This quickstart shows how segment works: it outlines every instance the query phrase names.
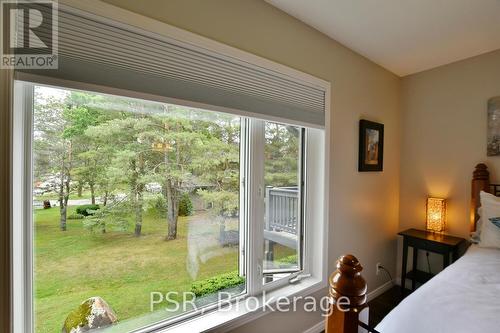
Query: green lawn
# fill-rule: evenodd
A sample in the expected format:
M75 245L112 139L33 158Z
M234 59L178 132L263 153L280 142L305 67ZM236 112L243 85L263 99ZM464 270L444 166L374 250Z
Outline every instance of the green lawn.
M35 324L37 333L50 333L59 332L68 313L89 297L98 296L104 298L115 311L120 321L141 315L150 313L150 292L189 291L192 281L191 275L197 280L236 270L238 266L238 251L236 247L222 248L214 245L219 228L207 215L201 215L179 218L178 239L170 242L163 241L167 226L165 221L150 215L145 216L142 230L144 235L137 239L132 234L133 225L130 232L117 232L109 231L105 234L97 233L93 234L83 227L82 220L68 220L68 230L64 232L60 231L58 225L59 209L54 208L47 210L35 210ZM74 213L74 207L70 207L69 214Z

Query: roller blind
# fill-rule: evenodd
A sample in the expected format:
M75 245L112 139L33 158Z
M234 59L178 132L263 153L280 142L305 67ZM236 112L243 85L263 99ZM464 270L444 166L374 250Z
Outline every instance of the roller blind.
M317 126L324 126L325 112L325 92L321 88L277 72L209 51L193 45L148 32L100 17L79 12L60 6L58 20L59 69L55 70L20 70L22 72L128 90L218 106L305 123Z

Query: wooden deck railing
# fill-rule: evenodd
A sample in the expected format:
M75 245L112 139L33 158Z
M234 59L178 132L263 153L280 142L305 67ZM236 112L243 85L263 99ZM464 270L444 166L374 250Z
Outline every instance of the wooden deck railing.
M265 229L271 231L286 232L295 235L297 234L297 228L299 217L299 192L297 187L266 187L266 205L265 203L266 210L266 222Z
M277 244L293 249L298 249L298 226L300 210L299 207L299 192L298 187L266 187L265 200L265 226L264 231L266 260L271 264L274 260L274 245Z
M366 293L367 291L367 285L364 279L361 275L362 267L357 258L352 255L344 255L337 260L336 269L329 278L329 286L330 308L325 324L325 333L344 333L377 332L368 327L368 310Z

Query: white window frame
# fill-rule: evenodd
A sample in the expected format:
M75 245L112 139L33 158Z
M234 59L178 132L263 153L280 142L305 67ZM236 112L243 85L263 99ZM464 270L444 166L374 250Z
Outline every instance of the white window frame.
M325 93L325 128L306 128L305 164L305 218L303 268L301 272L293 273L286 278L262 285L262 270L253 270L252 276L247 275L247 295L261 296L264 291L268 293L266 299L282 296L306 296L327 286L328 264L329 201L331 164L330 159L331 126L330 103L330 83L299 71L160 22L101 2L70 0L63 1L70 6L127 24L131 24L154 34L159 34L189 42L212 52L239 59L320 87ZM29 135L32 124L32 117L27 112L19 112L20 109L32 109L33 103L32 87L30 96L29 86L16 84L14 88L17 92L14 103L12 136L13 142L12 171L12 225L13 281L25 288L12 288L14 332L33 332L31 302L32 288L31 253L25 249L31 248L32 213L31 154L31 141ZM217 331L227 331L261 316L267 313L262 311L250 311L239 307L239 311L213 311L200 316L189 315L176 317L176 324L166 327L167 322L152 326L141 332L169 332L202 331L210 329ZM85 90L182 105L235 114L245 117L255 116L243 111L217 107L162 97L88 84L30 75L18 77L38 84ZM247 265L262 265L262 243L263 221L261 217L259 228L245 230L248 234L245 244L245 249ZM256 209L254 216L264 216L263 197L263 184L248 183L248 188L252 188L253 198L248 198L251 207ZM288 284L289 278L296 277L300 274L310 274L310 277L301 280L295 284ZM268 121L288 123L287 119L268 117ZM254 126L249 125L249 131L264 131ZM235 298L232 302L242 302L244 297ZM263 170L253 169L255 174L261 172L263 180ZM290 125L307 126L307 124L294 123ZM249 251L250 246L261 251ZM255 150L249 154L259 154Z
M32 112L24 112L33 109L33 85L14 82L14 100L12 142L12 199L11 203L12 209L12 233L11 237L12 251L12 277L13 285L12 292L13 324L14 332L33 332L33 305L32 298L33 290L32 261L32 232L33 228L32 209L32 181L31 148L32 138L30 129L33 122Z
M288 295L291 290L305 290L314 285L319 288L324 285L324 275L317 268L325 264L314 260L326 257L322 242L316 241L324 236L324 190L317 189L323 189L324 159L322 152L324 145L324 130L306 128L304 144L304 175L305 187L300 186L305 202L303 225L304 232L302 257L303 263L301 270L269 283L263 285L264 203L264 171L265 121L253 118L243 119L241 141L242 167L243 186L240 196L243 210L240 235L245 253L244 259L246 265L239 266L246 269L246 293L236 296L232 301L238 302L248 296L259 296L266 292L278 292L279 296ZM33 247L32 232L33 228L32 187L32 154L34 90L35 84L16 80L14 87L14 124L13 182L21 186L13 186L13 215L14 273L13 280L15 285L13 299L16 332L34 332L32 300L33 280ZM194 317L202 311L199 309L148 327L140 332L150 332L154 329ZM290 280L302 276L308 276L290 289Z

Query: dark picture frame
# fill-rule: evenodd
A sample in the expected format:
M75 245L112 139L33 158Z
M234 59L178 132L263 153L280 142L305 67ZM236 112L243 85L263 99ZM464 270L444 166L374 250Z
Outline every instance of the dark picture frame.
M489 98L488 103L488 108L487 112L488 116L487 131L487 156L500 156L500 96Z
M384 126L383 124L365 120L360 120L359 125L359 144L358 171L362 172L371 171L383 171L384 135Z

